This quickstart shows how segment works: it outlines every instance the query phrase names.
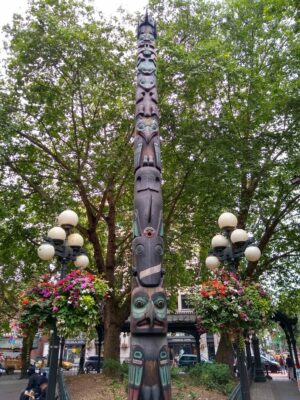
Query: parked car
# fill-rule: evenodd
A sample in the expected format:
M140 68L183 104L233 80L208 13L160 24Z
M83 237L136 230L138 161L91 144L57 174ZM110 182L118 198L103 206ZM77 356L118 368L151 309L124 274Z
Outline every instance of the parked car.
M178 366L181 367L185 366L190 367L196 365L198 361L197 356L198 355L188 354L182 354L178 361Z
M46 362L45 358L38 358L35 363L34 365L37 370L41 370L42 369L46 366ZM67 360L63 360L62 363L62 368L66 370L70 370L73 366L73 364L72 362Z
M66 370L69 370L73 367L73 363L71 361L63 360L62 363L62 368Z
M280 372L280 364L277 362L270 359L266 357L261 355L261 362L263 367L268 368L269 372L273 373L277 373Z
M90 356L86 359L84 367L87 372L94 371L92 370L96 371L98 367L98 364L99 356L95 355L94 356ZM103 364L103 357L100 357L100 368L102 368Z
M1 377L3 373L4 374L6 371L4 367L3 367L1 363L0 364L0 375Z

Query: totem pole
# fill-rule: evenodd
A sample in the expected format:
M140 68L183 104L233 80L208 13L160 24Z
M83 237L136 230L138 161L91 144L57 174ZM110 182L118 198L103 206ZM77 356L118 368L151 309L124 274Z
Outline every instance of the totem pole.
M128 400L171 400L171 392L170 375L167 336L167 311L166 296L163 286L163 271L162 267L163 247L163 237L160 145L158 123L159 119L158 110L158 99L156 85L156 52L155 47L156 27L152 18L147 13L138 26L138 46L137 79L134 152L135 186L134 192L133 255L133 265L132 292L130 326L131 334L131 360L129 368L129 389Z

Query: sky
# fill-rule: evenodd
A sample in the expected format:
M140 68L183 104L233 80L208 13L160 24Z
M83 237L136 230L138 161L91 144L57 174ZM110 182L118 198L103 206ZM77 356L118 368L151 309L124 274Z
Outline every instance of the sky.
M103 12L108 16L113 15L120 6L127 10L131 12L140 11L144 11L145 7L149 0L94 0L93 2L96 9ZM27 7L27 0L0 0L1 9L0 18L0 27L12 21L12 17L14 13L24 14Z

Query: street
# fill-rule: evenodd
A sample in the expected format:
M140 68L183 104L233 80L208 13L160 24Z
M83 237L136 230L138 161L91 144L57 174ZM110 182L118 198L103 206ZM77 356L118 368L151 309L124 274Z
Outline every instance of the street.
M2 375L0 378L0 400L18 400L20 396L20 393L25 389L28 379L24 379L20 380L19 377L20 377L20 373L18 372L13 373L15 374L9 375Z

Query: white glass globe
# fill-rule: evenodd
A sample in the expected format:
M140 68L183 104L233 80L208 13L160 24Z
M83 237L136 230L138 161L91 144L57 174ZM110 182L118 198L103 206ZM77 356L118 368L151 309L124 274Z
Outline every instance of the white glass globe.
M86 268L89 264L89 260L87 256L83 254L78 256L77 256L75 261L74 263L76 267L82 268Z
M229 243L228 239L222 235L221 234L217 234L212 238L211 245L212 248L221 247L227 247Z
M52 244L44 243L38 249L38 254L39 258L45 261L47 261L53 258L55 251L54 246L50 245Z
M208 266L206 267L213 270L219 267L220 263L219 259L215 256L210 255L210 256L207 257L205 261L205 265Z
M57 219L60 226L64 225L68 225L75 226L78 224L78 217L76 213L74 211L70 210L66 210L59 214L59 215Z
M256 246L250 246L246 248L245 252L245 256L247 260L253 262L258 261L261 256L261 252L259 248Z
M55 240L60 240L64 241L66 238L66 233L64 229L60 227L52 227L48 232L47 236Z
M237 219L235 215L229 212L224 212L226 213L221 214L218 220L218 224L220 228L220 229L229 228L235 228L237 225Z
M82 247L84 243L84 239L83 238L80 234L76 233L72 233L74 234L70 234L67 239L68 243L69 246L80 247Z
M247 239L248 241L248 234L245 230L241 229L236 229L231 233L231 237L230 238L232 243L245 242Z

